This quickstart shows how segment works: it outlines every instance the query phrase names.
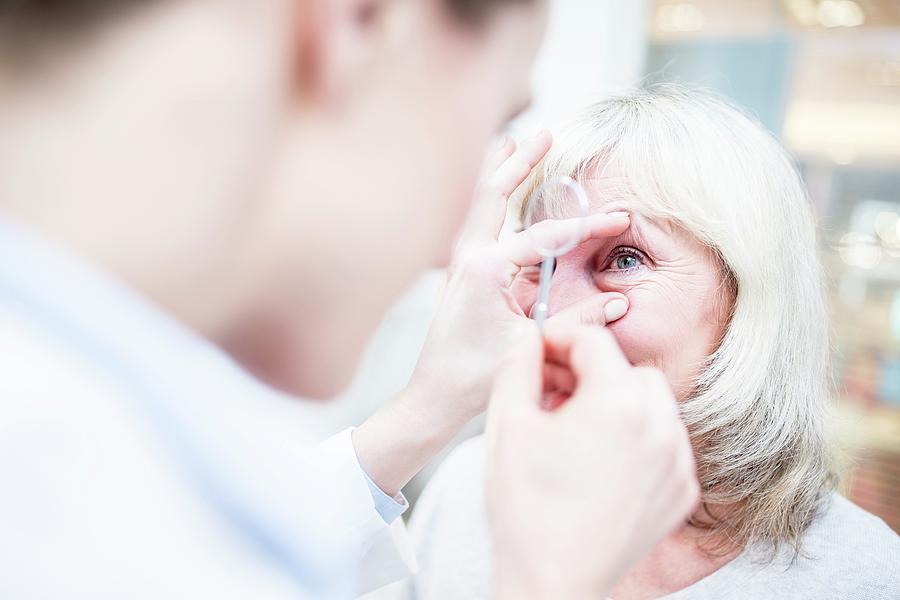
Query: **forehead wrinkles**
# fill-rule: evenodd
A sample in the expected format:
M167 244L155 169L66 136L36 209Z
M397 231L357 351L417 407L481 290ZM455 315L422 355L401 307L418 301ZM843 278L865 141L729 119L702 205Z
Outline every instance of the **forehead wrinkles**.
M653 208L652 204L638 194L626 178L614 176L596 176L583 179L588 197L591 213L608 212L622 210L639 216L639 220L669 236L676 235L676 229L682 229L670 219Z

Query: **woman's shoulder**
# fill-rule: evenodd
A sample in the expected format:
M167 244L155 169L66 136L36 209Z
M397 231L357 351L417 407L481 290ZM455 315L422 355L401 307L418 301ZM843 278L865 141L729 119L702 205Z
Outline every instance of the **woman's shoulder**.
M832 493L824 501L819 513L803 537L800 556L794 557L785 573L788 579L804 581L806 588L821 586L822 598L862 598L876 600L892 600L900 597L900 536L878 518L837 493Z
M484 499L485 444L480 436L463 442L448 455L429 482L415 506L410 522L410 531L420 569L411 584L413 597L423 600L434 598L465 598L469 600L488 599L491 595L491 543Z
M839 554L850 560L876 560L880 557L891 560L895 570L900 577L900 537L884 521L837 493L832 493L826 500L819 514L812 524L803 541L810 546L809 550L835 555Z
M417 502L413 512L412 523L414 528L427 522L458 516L463 509L475 511L483 502L485 455L485 446L483 436L479 435L463 442L451 451L434 473ZM453 507L449 515L442 509L447 506Z
M455 448L450 453L446 459L441 465L440 470L444 472L444 477L458 477L462 472L470 474L472 469L477 469L479 473L483 473L486 455L485 436L481 434L470 438L462 442Z

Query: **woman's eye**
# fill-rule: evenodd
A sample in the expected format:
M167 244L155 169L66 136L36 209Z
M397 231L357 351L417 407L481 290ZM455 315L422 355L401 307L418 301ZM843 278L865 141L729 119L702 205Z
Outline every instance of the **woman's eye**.
M615 262L616 268L621 270L625 270L637 267L640 263L635 257L627 255L616 257Z
M630 271L638 268L646 264L646 261L643 254L637 249L625 247L621 247L616 249L608 260L605 270L618 271Z

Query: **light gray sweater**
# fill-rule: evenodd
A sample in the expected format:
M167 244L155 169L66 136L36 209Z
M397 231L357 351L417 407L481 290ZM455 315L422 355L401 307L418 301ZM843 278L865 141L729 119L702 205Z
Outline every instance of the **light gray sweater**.
M665 600L745 599L856 600L900 600L900 538L879 519L834 493L803 537L803 554L791 562L792 554L767 562L760 561L751 547L709 576L677 592L664 596ZM483 501L484 450L482 440L477 438L463 444L450 455L429 484L415 508L410 528L417 551L420 569L417 577L364 597L368 600L488 600L491 596L491 547Z

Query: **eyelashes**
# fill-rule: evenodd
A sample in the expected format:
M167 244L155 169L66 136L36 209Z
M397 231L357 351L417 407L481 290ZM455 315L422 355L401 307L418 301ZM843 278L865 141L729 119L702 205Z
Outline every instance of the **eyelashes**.
M638 249L630 246L618 246L604 259L598 262L598 270L601 272L608 272L625 275L632 274L649 264L650 260L645 253Z
M592 259L588 256L578 257L576 252L573 252L572 261L580 262L587 259L581 268L591 276L626 277L639 274L645 269L654 265L653 260L645 252L634 246L618 245L610 251L605 251L596 255ZM541 264L522 268L517 276L518 280L534 285L538 285ZM557 261L554 270L554 274L558 269L561 261ZM562 258L561 262L565 265L567 258Z

